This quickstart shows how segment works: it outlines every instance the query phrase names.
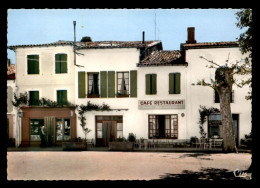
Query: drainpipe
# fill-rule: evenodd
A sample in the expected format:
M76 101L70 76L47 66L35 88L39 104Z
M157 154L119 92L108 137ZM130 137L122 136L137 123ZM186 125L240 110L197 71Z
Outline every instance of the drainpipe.
M73 45L74 57L74 65L76 65L76 49L75 51L76 43L76 21L73 21L74 27L74 41Z

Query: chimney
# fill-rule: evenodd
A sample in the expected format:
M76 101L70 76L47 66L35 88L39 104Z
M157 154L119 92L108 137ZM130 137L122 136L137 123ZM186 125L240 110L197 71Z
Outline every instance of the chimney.
M87 36L83 37L82 36L81 42L92 42L92 41L91 37Z
M188 35L186 43L189 44L196 43L195 36L195 28L193 27L188 27L187 29L187 33Z
M142 35L142 42L144 45L145 39L145 32L143 30Z
M76 41L76 21L73 21L74 29L74 44Z

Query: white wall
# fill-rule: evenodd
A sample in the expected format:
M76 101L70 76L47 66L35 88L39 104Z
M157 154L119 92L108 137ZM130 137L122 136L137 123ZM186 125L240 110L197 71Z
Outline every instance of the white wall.
M39 90L39 97L45 97L51 100L57 101L56 90L61 89L66 89L68 92L68 101L74 103L74 83L75 85L74 77L75 71L73 50L71 46L59 46L55 47L45 47L23 48L18 48L16 51L16 57L17 75L16 73L17 84L19 88L19 93L21 92L33 90ZM67 65L68 69L68 73L62 74L55 74L55 53L66 53L68 58L68 63ZM39 65L40 73L37 75L27 75L27 55L31 54L39 54Z
M211 107L220 108L218 103L214 103L214 91L211 87L195 86L190 85L204 78L206 82L210 82L209 79L210 77L214 80L215 69L210 69L205 66L211 64L205 60L200 58L201 55L206 58L215 62L220 65L224 65L229 56L229 62L234 63L241 60L244 57L239 50L239 48L215 48L213 49L191 49L186 51L186 61L188 62L187 83L187 116L189 117L187 121L188 133L187 137L195 136L200 137L198 124L199 118L199 106L204 105L207 107ZM234 93L234 103L231 103L231 112L235 114L239 114L239 140L251 131L251 101L246 100L245 97L249 89L247 85L242 88L238 88L235 84L233 87ZM206 131L207 131L207 124L203 124ZM237 76L236 78L238 79L245 76Z
M183 66L137 67L136 64L139 63L139 50L132 48L117 48L115 49L94 49L80 50L79 52L85 55L77 56L77 64L85 67L76 68L75 81L75 101L78 105L82 104L86 105L89 100L92 103L100 105L103 103L107 104L113 109L127 109L127 110L104 112L97 112L93 111L86 114L87 127L93 130L89 133L88 138L95 138L95 116L100 115L123 115L123 135L127 138L128 134L132 132L132 133L136 134L137 138L143 137L144 138L148 138L148 114L178 114L179 122L179 138L186 138L186 116L181 118L180 113L186 113L186 109L166 109L138 110L138 100L156 100L179 99L186 99L185 73L187 68ZM113 71L117 72L124 71L129 71L131 70L137 70L137 98L83 98L78 98L78 71L92 72L109 71ZM169 72L181 72L181 94L169 94ZM157 73L157 95L145 95L145 75L150 73ZM78 121L77 135L81 137L85 137L80 126L80 122Z

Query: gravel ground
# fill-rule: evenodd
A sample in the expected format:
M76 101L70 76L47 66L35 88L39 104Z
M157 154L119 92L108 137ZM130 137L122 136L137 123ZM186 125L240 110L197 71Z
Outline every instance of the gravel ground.
M247 153L215 154L181 153L145 152L97 152L88 151L84 152L7 152L7 179L10 180L147 180L160 179L168 174L181 174L186 171L199 172L203 169L223 169L226 171L233 171L237 169L241 171L248 169L251 163L251 154Z

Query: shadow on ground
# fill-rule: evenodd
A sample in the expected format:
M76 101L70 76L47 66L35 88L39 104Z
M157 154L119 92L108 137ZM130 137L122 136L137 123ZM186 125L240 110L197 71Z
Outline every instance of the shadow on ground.
M234 172L230 171L229 171L226 169L205 168L202 168L201 171L197 172L192 171L184 170L182 174L167 174L162 176L157 180L162 180L187 181L223 181L230 180L242 182L246 181L250 181L249 178L247 178L235 177Z

